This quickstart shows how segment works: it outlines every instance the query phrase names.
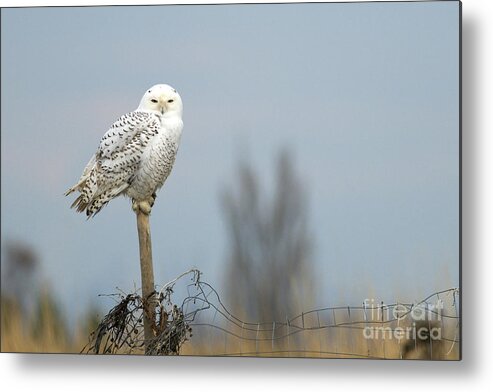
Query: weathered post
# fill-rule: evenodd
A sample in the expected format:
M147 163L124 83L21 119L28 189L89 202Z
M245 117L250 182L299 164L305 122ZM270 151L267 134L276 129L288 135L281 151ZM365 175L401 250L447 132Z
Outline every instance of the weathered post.
M149 214L144 213L141 209L137 209L136 213L137 219L137 225L139 240L140 260L142 289L143 309L144 339L145 354L149 354L149 343L154 337L154 331L156 319L156 296L154 284L154 279L152 259L152 247L149 218Z

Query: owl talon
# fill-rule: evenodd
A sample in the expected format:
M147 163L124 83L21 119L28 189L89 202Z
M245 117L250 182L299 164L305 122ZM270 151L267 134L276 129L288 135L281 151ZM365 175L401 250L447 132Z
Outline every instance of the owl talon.
M149 203L152 208L154 204L157 197L156 193L153 193L149 199Z
M149 201L144 201L136 202L138 201L133 201L132 204L132 208L135 213L138 213L139 211L145 214L145 215L149 215L151 213L152 207L152 206Z
M149 201L143 201L139 203L139 207L140 211L146 215L149 215L151 212L152 207Z

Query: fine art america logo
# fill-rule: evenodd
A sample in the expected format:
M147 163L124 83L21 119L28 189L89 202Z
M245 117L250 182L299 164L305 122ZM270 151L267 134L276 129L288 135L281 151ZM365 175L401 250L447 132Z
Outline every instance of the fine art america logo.
M399 340L403 339L410 340L441 340L442 336L441 332L441 323L442 311L444 307L443 301L439 299L434 303L423 303L415 305L406 305L402 304L386 305L382 302L378 303L373 299L365 299L363 304L365 313L366 325L363 331L364 339L373 339L388 340L395 339Z

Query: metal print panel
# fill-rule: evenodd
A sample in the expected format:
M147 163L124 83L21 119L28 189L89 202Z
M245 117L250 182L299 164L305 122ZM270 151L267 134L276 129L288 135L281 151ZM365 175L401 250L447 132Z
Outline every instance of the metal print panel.
M461 3L456 1L392 2L6 8L1 9L1 118L2 232L1 352L452 360L460 360L460 246L460 63Z

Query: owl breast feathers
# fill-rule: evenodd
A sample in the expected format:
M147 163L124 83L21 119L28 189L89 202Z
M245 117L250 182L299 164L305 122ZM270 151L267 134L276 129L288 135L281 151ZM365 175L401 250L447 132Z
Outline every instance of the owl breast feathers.
M66 195L78 190L79 195L71 206L79 212L85 212L88 217L94 216L112 199L121 195L129 196L135 203L150 201L152 206L156 191L162 187L173 166L179 145L183 124L181 117L182 107L180 98L174 89L166 85L156 85L146 92L138 109L120 117L102 137L99 147L86 166L79 181L67 191Z

